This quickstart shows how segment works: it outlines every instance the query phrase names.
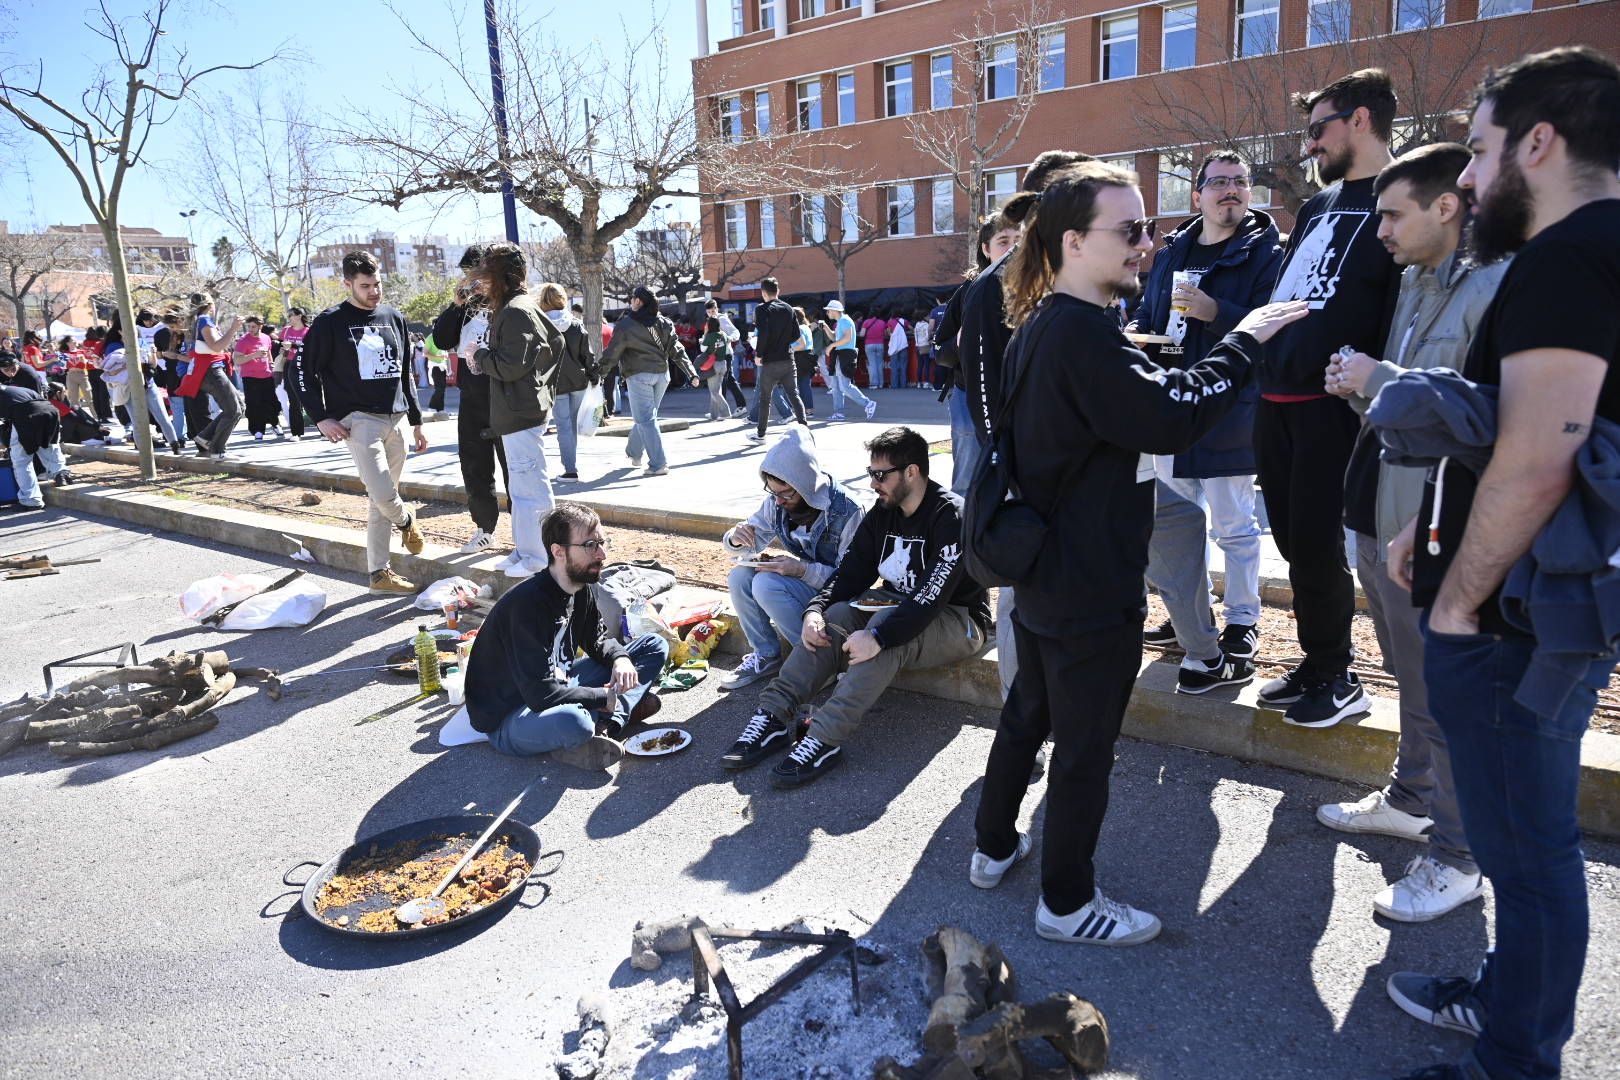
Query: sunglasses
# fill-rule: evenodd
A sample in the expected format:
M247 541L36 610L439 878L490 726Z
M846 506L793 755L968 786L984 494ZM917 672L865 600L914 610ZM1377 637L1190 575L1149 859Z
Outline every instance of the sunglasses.
M882 483L891 474L903 471L906 466L902 465L879 469L877 468L869 468L865 471L873 483Z
M1330 114L1310 123L1306 129L1308 138L1312 142L1319 141L1328 125L1332 122L1349 118L1356 112L1355 107Z
M1134 246L1140 243L1144 236L1150 241L1155 238L1157 230L1157 222L1153 219L1138 219L1119 226L1090 228L1082 231L1086 232L1099 231L1111 231L1122 235L1130 246Z

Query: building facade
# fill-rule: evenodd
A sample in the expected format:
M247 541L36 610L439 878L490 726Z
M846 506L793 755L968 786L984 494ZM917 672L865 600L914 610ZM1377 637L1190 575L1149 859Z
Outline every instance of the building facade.
M339 241L318 245L309 266L314 277L334 278L340 276L342 258L350 251L367 250L378 259L383 275L433 275L444 276L455 263L447 263L447 240L442 237L428 237L400 241L393 232L377 231L368 236L348 236Z
M165 235L157 229L148 227L120 227L128 272L134 273L160 273L166 271L186 272L195 267L193 244L186 238ZM52 225L47 227L46 234L82 237L87 259L94 265L105 265L107 254L104 238L100 226L93 224L78 225Z
M1230 143L1250 152L1278 189L1256 186L1254 204L1275 213L1285 233L1304 188L1300 162L1303 120L1287 101L1290 91L1315 89L1348 71L1372 65L1388 68L1403 102L1395 143L1429 141L1437 131L1460 135L1471 91L1486 68L1533 50L1581 41L1620 56L1620 0L1178 0L1121 6L1118 0L852 0L730 0L733 35L692 61L698 116L716 138L736 143L799 132L819 143L818 160L851 177L848 195L710 195L702 201L701 226L710 278L743 255L782 280L785 292L832 294L838 286L835 264L816 239L876 237L845 262L846 288L853 293L884 289L946 290L960 280L978 217L1017 190L1026 165L1044 149L1081 150L1131 168L1139 177L1148 214L1169 226L1191 214L1191 175L1204 151ZM953 168L924 147L919 130L957 146L983 144L1022 109L1022 127L993 160L980 160L983 192L970 206L971 153L958 152ZM721 298L754 296L746 282ZM706 29L705 0L697 0L699 24Z

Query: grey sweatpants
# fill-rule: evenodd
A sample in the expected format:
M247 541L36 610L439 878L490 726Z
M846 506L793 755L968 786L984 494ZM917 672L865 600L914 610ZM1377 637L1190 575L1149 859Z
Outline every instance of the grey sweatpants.
M985 633L972 619L966 608L946 604L921 634L901 645L883 648L873 660L851 665L841 648L848 635L869 625L880 626L892 612L861 613L844 603L836 603L823 615L832 644L816 648L800 647L793 649L779 673L760 695L759 706L791 726L799 705L809 701L841 672L845 673L828 700L812 716L810 733L827 744L840 745L857 730L863 718L901 669L921 669L944 665L976 655L987 647Z

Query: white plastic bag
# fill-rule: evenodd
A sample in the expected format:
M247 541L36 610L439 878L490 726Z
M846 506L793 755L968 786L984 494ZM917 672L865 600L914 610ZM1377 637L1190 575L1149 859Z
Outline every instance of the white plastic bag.
M181 611L190 619L201 621L223 606L244 600L269 587L276 580L266 575L247 574L241 575L223 574L193 582L180 597Z
M222 630L251 630L284 627L296 627L308 625L323 611L327 601L326 593L316 584L305 581L298 581L280 589L255 595L239 603L219 624Z
M440 612L449 604L460 603L464 600L479 595L479 586L474 582L461 576L454 576L437 580L419 592L414 601L414 607L424 611Z
M601 422L604 398L600 385L594 384L585 388L576 416L576 432L580 437L592 436L598 429Z

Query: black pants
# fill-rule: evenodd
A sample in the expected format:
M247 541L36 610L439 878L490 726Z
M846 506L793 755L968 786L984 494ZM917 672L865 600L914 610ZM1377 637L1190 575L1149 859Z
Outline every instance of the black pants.
M748 400L732 372L728 363L722 382L722 393L735 401L737 408L747 408Z
M248 427L251 434L262 435L268 427L279 425L280 404L275 392L275 381L273 377L260 378L254 377L244 377L242 381Z
M114 415L109 395L102 372L96 368L90 368L87 373L89 378L92 397L92 408L97 418L102 421L110 421Z
M430 410L437 412L444 410L446 387L447 389L447 372L444 365L430 364L429 369L430 377L434 387L434 391L428 404Z
M604 416L613 416L618 412L617 405L618 398L617 393L620 377L616 368L604 373L602 384L604 397Z
M460 406L457 418L458 452L462 477L468 498L469 514L478 528L490 533L494 533L499 512L495 486L495 464L499 461L503 482L510 486L503 446L499 438L487 438L483 434L490 424L488 392L485 388L472 389L464 384L461 388Z
M305 432L305 416L297 394L296 384L291 365L289 365L278 377L288 399L288 424L291 435L295 438L301 438Z
M1026 630L1013 616L1018 672L1003 710L988 761L976 819L977 849L996 859L1006 858L1016 850L1018 839L1016 822L1038 751L1049 734L1054 744L1047 774L1047 800L1041 844L1042 896L1054 915L1068 915L1092 900L1095 884L1093 858L1108 803L1115 744L1141 661L1141 621L1065 638L1044 637Z
M773 361L759 365L756 371L757 384L756 389L760 405L759 415L755 429L760 437L764 437L769 420L769 409L774 388L780 386L797 421L802 424L809 425L804 403L800 398L793 363L789 361Z
M1259 478L1272 533L1282 557L1288 562L1297 632L1306 671L1324 678L1346 671L1352 661L1351 622L1354 611L1354 582L1347 564L1343 526L1344 478L1361 421L1347 403L1334 397L1291 403L1259 402L1254 432Z
M200 389L194 397L183 398L188 436L195 439L210 423L209 398Z

